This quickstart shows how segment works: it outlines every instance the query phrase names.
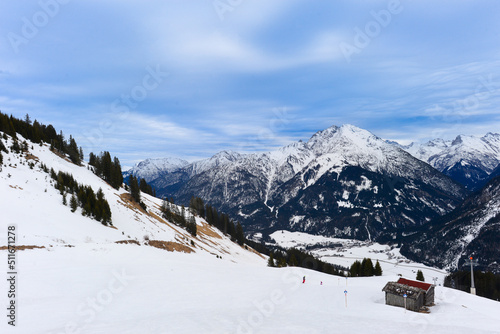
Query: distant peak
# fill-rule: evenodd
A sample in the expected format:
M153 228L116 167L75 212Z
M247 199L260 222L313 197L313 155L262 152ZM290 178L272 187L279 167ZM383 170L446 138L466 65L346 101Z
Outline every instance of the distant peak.
M463 142L462 136L464 135L458 135L452 142L452 144L453 146L462 144Z
M500 134L496 133L489 132L483 137L485 138L489 138L493 137L498 138L500 137Z

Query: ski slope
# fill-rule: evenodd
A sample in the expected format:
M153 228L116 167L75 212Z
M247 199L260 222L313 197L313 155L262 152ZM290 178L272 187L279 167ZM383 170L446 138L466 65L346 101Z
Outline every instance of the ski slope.
M77 247L56 247L49 250L28 250L19 252L19 317L16 329L8 328L4 320L0 326L2 333L215 333L405 333L500 333L500 303L442 287L436 287L436 303L429 314L416 313L384 304L384 294L381 290L387 281L396 280L397 276L346 279L298 268L271 268L255 263L236 263L215 258L207 253L186 254L133 245L88 244ZM306 276L306 283L302 284L302 276ZM5 291L3 279L0 291ZM347 289L347 307L344 293Z

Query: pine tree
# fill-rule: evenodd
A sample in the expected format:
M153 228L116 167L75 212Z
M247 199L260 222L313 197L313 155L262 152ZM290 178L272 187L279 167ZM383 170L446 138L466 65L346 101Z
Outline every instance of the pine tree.
M420 270L417 271L416 280L420 281L425 282L425 279L422 271Z
M361 262L358 260L357 260L351 265L350 270L350 276L353 277L357 277L361 276L362 268Z
M194 216L190 216L189 221L187 224L187 230L192 236L196 236L197 232L197 227L196 220Z
M135 176L131 175L129 179L130 189L130 193L132 197L135 202L140 203L141 197L139 187L137 180L137 179Z
M274 259L273 254L271 251L268 261L268 266L271 267L275 267Z
M236 239L239 245L243 246L245 239L243 229L240 223L238 222L236 226Z
M79 165L81 161L80 158L79 149L77 144L74 138L70 135L70 138L69 143L66 150L72 162ZM63 149L62 151L64 152L65 150Z
M75 212L78 206L78 202L75 195L73 194L70 199L70 207L72 212Z
M382 276L382 269L378 260L377 260L374 271L374 275L377 276Z
M296 255L292 253L290 257L289 262L288 261L289 266L298 266L298 262L295 256Z
M373 264L370 258L364 258L362 262L362 272L361 276L367 277L372 276L373 276L374 272L374 269Z

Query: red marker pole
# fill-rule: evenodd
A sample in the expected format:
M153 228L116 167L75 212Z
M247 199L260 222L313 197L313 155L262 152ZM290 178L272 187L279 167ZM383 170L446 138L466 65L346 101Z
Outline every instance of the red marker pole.
M344 291L345 297L345 306L347 309L347 290Z

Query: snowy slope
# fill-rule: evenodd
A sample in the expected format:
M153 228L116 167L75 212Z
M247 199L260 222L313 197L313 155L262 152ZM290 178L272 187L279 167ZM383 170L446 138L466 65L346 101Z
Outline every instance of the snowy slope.
M198 252L208 252L237 262L239 257L246 260L265 261L261 256L245 251L206 223L203 219L197 218L199 232L197 237L193 237L183 229L160 218L161 200L142 193L142 199L148 208L148 213L138 209L137 205L127 200L128 193L123 189L116 190L95 175L85 166L77 166L51 152L48 145L29 144L29 152L18 154L11 152L3 153L4 165L0 174L0 203L2 211L2 229L11 224L16 224L18 232L18 245L53 247L70 246L78 246L86 244L108 244L126 240L133 240L143 245L147 244L146 239L171 242L187 251ZM111 209L113 227L107 227L96 221L81 215L81 208L73 214L69 207L62 204L62 196L54 187L50 176L41 169L42 162L49 169L70 173L79 183L91 186L95 192L101 187ZM0 236L0 246L6 246L6 234ZM6 147L10 147L13 142L10 138L6 141L2 139ZM30 168L29 163L34 163L34 167Z
M382 289L387 282L398 280L396 275L367 278L341 278L298 268L269 268L264 266L223 261L207 254L192 255L179 253L169 253L156 249L125 245L85 245L73 248L56 248L51 251L33 250L20 252L19 316L17 328L9 328L3 320L0 326L2 333L58 334L63 333L121 333L201 333L226 334L253 333L257 334L348 333L416 333L457 334L474 332L483 333L499 333L500 303L438 286L436 290L435 306L430 308L431 314L409 312L401 308L385 305ZM5 282L1 279L0 290L5 291ZM306 283L302 284L302 276L306 276Z

